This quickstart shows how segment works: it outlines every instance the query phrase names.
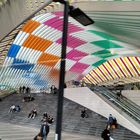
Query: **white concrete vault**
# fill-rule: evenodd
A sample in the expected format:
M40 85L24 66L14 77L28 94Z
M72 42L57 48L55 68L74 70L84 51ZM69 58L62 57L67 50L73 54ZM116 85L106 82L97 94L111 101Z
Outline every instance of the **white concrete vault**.
M140 55L140 51L139 47L136 43L140 40L135 37L133 42L127 40L131 35L131 31L137 28L137 35L139 27L138 25L139 21L139 3L135 1L130 1L126 2L122 1L70 1L71 5L74 5L75 7L79 7L91 17L95 22L95 24L85 27L73 19L74 18L69 17L69 29L67 50L66 67L66 82L72 80L80 80L86 76L86 81L92 81L93 84L106 85L110 84L114 81L127 81L126 83L139 81L140 63L139 57ZM63 9L61 4L57 3L52 3L46 7L46 12L42 14L39 14L26 22L20 29L20 31L14 40L12 39L11 45L4 46L3 39L0 43L2 47L1 52L2 59L1 60L1 84L16 87L23 85L28 85L30 84L32 88L36 88L38 89L53 84L58 85L60 61L61 44L62 26L62 13ZM92 73L96 78L97 76L96 83L94 79L88 79L90 74L92 78ZM131 30L126 28L128 26L132 26ZM116 21L122 24L122 25L115 24ZM115 68L111 70L111 66L115 66ZM130 34L126 34L125 31L130 32ZM103 27L110 27L107 29ZM104 75L108 73L107 77ZM119 76L114 77L115 74ZM18 83L14 82L18 80Z

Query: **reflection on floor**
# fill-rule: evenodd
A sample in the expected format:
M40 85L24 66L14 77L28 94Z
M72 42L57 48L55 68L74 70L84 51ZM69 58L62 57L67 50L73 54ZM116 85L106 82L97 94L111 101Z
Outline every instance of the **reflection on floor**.
M35 128L28 127L16 125L11 124L7 123L1 123L0 121L0 138L3 140L32 140L37 133L38 133L39 129ZM80 135L79 133L79 135L70 133L63 132L62 135L62 139L65 140L101 140L100 138L93 136ZM50 131L50 132L48 136L48 140L52 140L56 139L54 137L55 135L53 131Z

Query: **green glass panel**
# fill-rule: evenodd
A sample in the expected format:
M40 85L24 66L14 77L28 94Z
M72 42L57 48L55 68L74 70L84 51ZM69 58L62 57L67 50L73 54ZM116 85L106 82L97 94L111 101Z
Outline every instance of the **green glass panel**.
M100 50L102 51L98 51L91 54L94 55L101 55L106 53L110 53L110 51L108 50Z
M123 47L117 44L107 40L100 40L102 41L98 41L90 42L93 44L105 49L116 48L123 48Z
M102 58L106 59L105 58L111 57L116 55L118 54L110 54L112 53L108 50L100 50L102 51L98 51L91 54L99 57Z
M110 54L112 53L108 54L110 53L102 55L100 57L105 59L106 58L116 56L118 54Z
M91 65L97 67L101 65L102 64L108 60L105 60L103 59Z
M117 38L110 35L106 33L92 30L87 30L90 32L102 37L103 38L110 40L119 40Z

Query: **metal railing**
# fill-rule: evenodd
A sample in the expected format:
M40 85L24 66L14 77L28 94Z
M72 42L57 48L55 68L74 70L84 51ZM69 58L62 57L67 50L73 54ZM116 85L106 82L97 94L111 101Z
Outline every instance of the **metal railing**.
M109 90L105 87L100 87L96 86L94 87L90 87L90 89L94 91L97 94L101 94L99 95L103 96L108 99L108 101L112 102L114 104L122 110L132 118L139 123L140 123L140 107L136 104L130 100L125 97L122 96L120 97L119 98L116 91L111 91Z

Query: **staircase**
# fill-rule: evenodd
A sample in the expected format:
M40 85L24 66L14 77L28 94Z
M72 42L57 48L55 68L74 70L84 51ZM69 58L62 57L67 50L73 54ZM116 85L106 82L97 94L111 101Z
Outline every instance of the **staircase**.
M0 121L0 139L3 140L32 140L34 137L38 132L38 130L34 128L25 127L23 126L13 125L6 123L1 123Z
M0 121L3 122L20 125L25 127L26 126L31 127L40 128L40 121L44 112L46 112L54 117L54 118L56 122L56 114L57 104L56 99L57 101L57 95L47 94L41 94L37 93L39 94L32 94L33 97L34 95L35 101L27 103L22 103L22 98L26 95L15 94L11 95L6 98L1 102L0 103ZM87 112L89 116L88 118L81 118L80 116L80 112L83 108L83 107L67 99L64 99L63 122L63 131L67 132L83 134L95 136L100 137L102 130L105 128L106 124L106 118L103 117L94 112L87 110ZM118 129L111 131L111 134L114 139L119 140L139 140L140 136L130 131L119 125ZM9 108L12 104L16 104L21 106L21 112L12 114L8 113ZM34 119L29 119L27 118L28 114L34 107L36 108L38 112L38 116ZM53 125L51 125L51 129L54 130L55 128L55 121Z

